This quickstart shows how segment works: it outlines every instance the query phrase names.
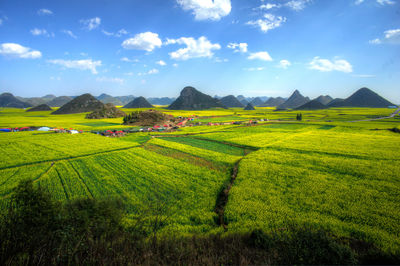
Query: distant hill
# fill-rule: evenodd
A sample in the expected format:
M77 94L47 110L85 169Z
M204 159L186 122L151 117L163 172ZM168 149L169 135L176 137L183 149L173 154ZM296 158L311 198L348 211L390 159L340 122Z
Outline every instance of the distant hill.
M254 106L250 103L248 103L246 107L245 106L244 110L255 110Z
M122 104L120 105L125 105L127 104L136 98L136 97L132 95L127 95L129 96L115 96L114 98L120 101L121 101Z
M52 94L48 94L42 97L42 98L50 101L51 100L55 98L56 98L56 96Z
M189 86L184 88L181 92L179 97L167 108L173 110L200 110L213 108L220 107L224 108L220 101L210 96L200 92L194 88Z
M126 108L153 108L153 106L143 97L139 97L137 98L136 98L132 101L123 107Z
M156 97L152 97L147 99L149 102L150 103L154 105L170 105L174 100L175 102L176 98L162 97L158 98Z
M328 107L331 107L336 105L339 104L339 103L344 101L345 99L340 98L337 98L333 99L330 103L329 101Z
M316 110L329 108L327 106L319 102L319 101L315 99L311 101L310 101L299 107L295 108L295 110Z
M232 95L227 95L229 96L222 97L220 100L221 104L222 104L227 107L231 108L232 107L238 107L243 108L244 106L236 97Z
M94 119L113 118L124 117L126 114L122 111L117 108L111 103L107 103L99 109L96 110L91 113L86 115L86 118L89 119Z
M27 112L38 111L50 111L52 110L51 107L46 104L42 104L31 108L27 110Z
M389 106L393 106L394 104L385 99L373 91L365 87L360 89L346 99L342 101L331 102L328 107L365 107L380 108L384 108Z
M282 104L277 107L280 109L286 109L291 108L289 109L294 109L310 101L311 100L307 97L305 97L297 90L295 90L293 94Z
M99 96L97 97L96 98L105 104L110 103L112 103L114 105L120 106L124 104L118 99L110 95L104 93Z
M238 95L236 98L240 101L245 100L247 99L242 95Z
M278 106L282 104L286 101L284 98L280 97L275 97L277 98L272 97L270 98L261 105L259 106L262 107L274 107Z
M253 99L250 103L254 106L259 106L263 104L264 102L261 98L257 97Z
M316 100L322 104L325 105L327 105L334 99L328 95L322 96L324 95L321 95L314 100Z
M47 101L47 105L51 106L52 107L60 107L64 105L73 99L72 97L66 96L61 96L57 97L48 102Z
M0 107L9 107L20 108L24 108L31 107L32 105L28 103L22 101L16 98L13 94L9 93L4 93L0 95Z
M72 100L64 105L60 108L52 113L53 114L70 114L88 112L94 111L98 109L104 108L104 104L100 101L98 100L90 94L84 94L82 95L77 97Z
M33 97L27 98L16 96L15 96L17 99L23 102L25 102L31 105L31 106L35 106L43 104L45 104L50 100L39 97Z

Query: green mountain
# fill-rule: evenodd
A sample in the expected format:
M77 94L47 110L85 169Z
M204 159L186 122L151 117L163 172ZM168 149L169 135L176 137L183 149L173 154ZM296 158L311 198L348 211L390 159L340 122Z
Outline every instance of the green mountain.
M342 101L338 101L332 102L327 106L332 107L366 107L381 108L385 108L389 106L393 106L394 104L385 99L373 91L369 89L364 87L355 92L355 93L346 99Z
M80 96L75 98L69 102L64 105L60 108L52 113L53 114L70 114L87 112L91 112L104 107L104 104L98 100L90 94L84 94Z
M153 107L145 98L141 96L141 97L136 98L132 101L123 107L124 108L153 108Z
M307 97L305 97L297 90L295 90L293 94L282 104L277 107L280 109L294 109L305 104L306 103L310 101L311 100Z
M181 92L179 97L168 107L168 109L175 110L200 110L214 108L218 107L225 108L219 100L200 92L192 87L185 87Z
M238 107L243 108L244 106L236 97L232 95L228 95L228 96L223 97L219 100L224 106L229 107Z
M31 107L32 105L28 103L22 101L13 96L13 94L9 93L4 93L0 95L0 107L9 107L20 108L24 108Z

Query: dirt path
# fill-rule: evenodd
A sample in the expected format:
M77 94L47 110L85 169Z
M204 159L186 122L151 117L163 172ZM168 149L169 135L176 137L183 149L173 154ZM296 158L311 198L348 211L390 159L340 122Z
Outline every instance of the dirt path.
M222 226L225 230L226 232L227 230L227 225L228 225L225 219L225 215L224 214L226 205L227 205L229 198L229 193L236 179L238 173L240 161L244 158L242 158L236 162L232 170L231 177L230 181L223 187L218 195L216 202L215 209L216 214L217 212L218 218L218 225Z

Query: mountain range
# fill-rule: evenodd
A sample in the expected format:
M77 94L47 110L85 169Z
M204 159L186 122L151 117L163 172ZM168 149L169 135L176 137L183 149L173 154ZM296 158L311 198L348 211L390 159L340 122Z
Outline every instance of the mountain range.
M259 97L247 98L242 95L236 96L230 95L223 97L212 97L199 91L194 88L189 86L184 88L178 98L172 98L166 97L145 99L144 97L136 97L132 95L115 97L107 94L102 94L97 97L87 94L79 96L62 96L48 95L41 97L36 97L26 98L13 96L11 93L4 93L0 95L0 107L5 107L24 108L46 104L51 107L62 107L53 113L75 113L92 111L95 106L100 107L100 104L110 103L128 108L153 108L152 104L163 105L169 105L168 108L174 110L199 110L213 108L242 108L251 102L251 106L266 107L276 107L281 110L302 108L311 109L322 109L326 107L383 107L394 106L394 104L367 88L361 88L346 99L342 99L338 98L334 99L328 95L322 95L311 101L308 97L305 97L296 89L288 99L280 97Z

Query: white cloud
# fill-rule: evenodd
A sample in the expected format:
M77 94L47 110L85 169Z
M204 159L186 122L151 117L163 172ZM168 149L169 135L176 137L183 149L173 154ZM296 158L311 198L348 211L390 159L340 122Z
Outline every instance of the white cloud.
M254 68L244 68L244 70L249 71L261 71L265 69L264 67L256 67Z
M100 60L96 61L92 61L91 59L77 60L67 60L59 59L55 59L53 60L48 60L49 63L59 65L68 68L83 70L90 70L93 74L97 74L98 73L96 67L102 66L102 62Z
M306 6L311 0L293 0L286 3L285 6L290 8L291 9L295 11L299 11L303 10Z
M173 67L178 67L179 66L176 62L175 64L174 62Z
M39 58L42 56L41 52L36 50L31 50L33 49L14 43L2 43L0 47L0 54L5 56L21 58L28 59L34 59Z
M129 32L124 29L120 29L120 30L114 33L112 32L108 32L104 30L102 30L102 33L108 36L120 37L124 35L129 34L127 33Z
M368 42L371 44L380 44L383 42L378 38L375 39L371 40Z
M377 38L368 42L371 44L380 44L384 43L393 44L400 44L400 29L392 29L384 32L384 37L381 39Z
M155 74L159 73L159 70L157 69L153 69L149 70L147 74L151 75L149 74Z
M83 24L84 28L90 31L94 29L98 28L101 23L101 19L99 17L95 17L95 18L88 19L84 20L85 19L80 20L80 23Z
M136 63L140 61L137 59L130 59L126 57L122 57L121 60L121 61L126 62L135 62Z
M395 1L391 0L376 0L377 3L381 5L391 5L395 4ZM357 5L359 5L365 2L365 0L355 0L354 4L355 3Z
M158 35L158 34L150 32L143 32L145 33L141 33L137 34L132 38L126 40L122 43L122 47L126 49L130 49L143 50L150 52L154 50L156 48L158 48L162 46L162 42Z
M215 57L215 62L219 63L228 62L229 62L229 60L225 58L226 59L222 59L217 57L216 59Z
M246 43L229 43L227 46L227 48L235 50L234 51L234 52L238 52L245 53L248 51L248 44Z
M257 27L259 27L261 31L265 32L263 33L269 32L267 31L280 27L285 21L286 23L286 17L272 15L274 14L264 14L263 19L253 20L247 22L246 24L249 25Z
M149 70L148 72L142 73L138 73L138 76L148 75L157 74L159 73L159 70L154 68L154 69Z
M278 4L266 3L268 4L261 4L263 5L259 6L259 9L264 10L269 10L274 8L278 8L282 7Z
M290 65L291 67L291 62L287 60L281 60L279 63L279 67L285 69L287 69Z
M339 71L342 72L349 73L353 71L352 65L347 61L342 59L338 59L336 58L332 60L333 61L327 59L323 59L319 57L314 57L312 61L309 64L309 68L323 72Z
M49 34L46 29L41 29L35 28L31 30L30 29L31 34L35 36L40 36L40 35L48 37L52 36L53 37L54 37L54 33Z
M155 63L161 66L166 66L167 64L162 60L158 61Z
M71 37L75 39L77 39L77 36L73 34L73 32L69 30L62 30L61 32L65 34L70 36Z
M223 17L229 15L231 11L231 0L177 0L177 3L186 11L191 10L194 15L196 20L211 20L218 21Z
M104 77L97 77L96 80L98 82L102 82L117 83L122 85L125 81L124 79L120 78Z
M377 0L377 4L378 3L381 5L387 5L385 4L391 5L395 4L395 2L391 0Z
M51 10L43 8L44 9L40 9L37 11L38 15L52 15L53 13Z
M51 75L50 80L55 80L60 81L61 79L61 77L56 77L52 76Z
M169 54L172 59L179 60L187 60L193 58L197 58L206 57L210 58L214 55L212 50L218 50L222 48L218 43L214 44L209 41L206 37L202 36L197 39L197 40L191 37L182 37L178 39L167 39L164 45L175 44L186 45L186 47L170 53Z
M247 58L250 60L256 60L269 61L273 61L273 60L269 54L269 53L265 51L266 52L261 52L251 53Z

